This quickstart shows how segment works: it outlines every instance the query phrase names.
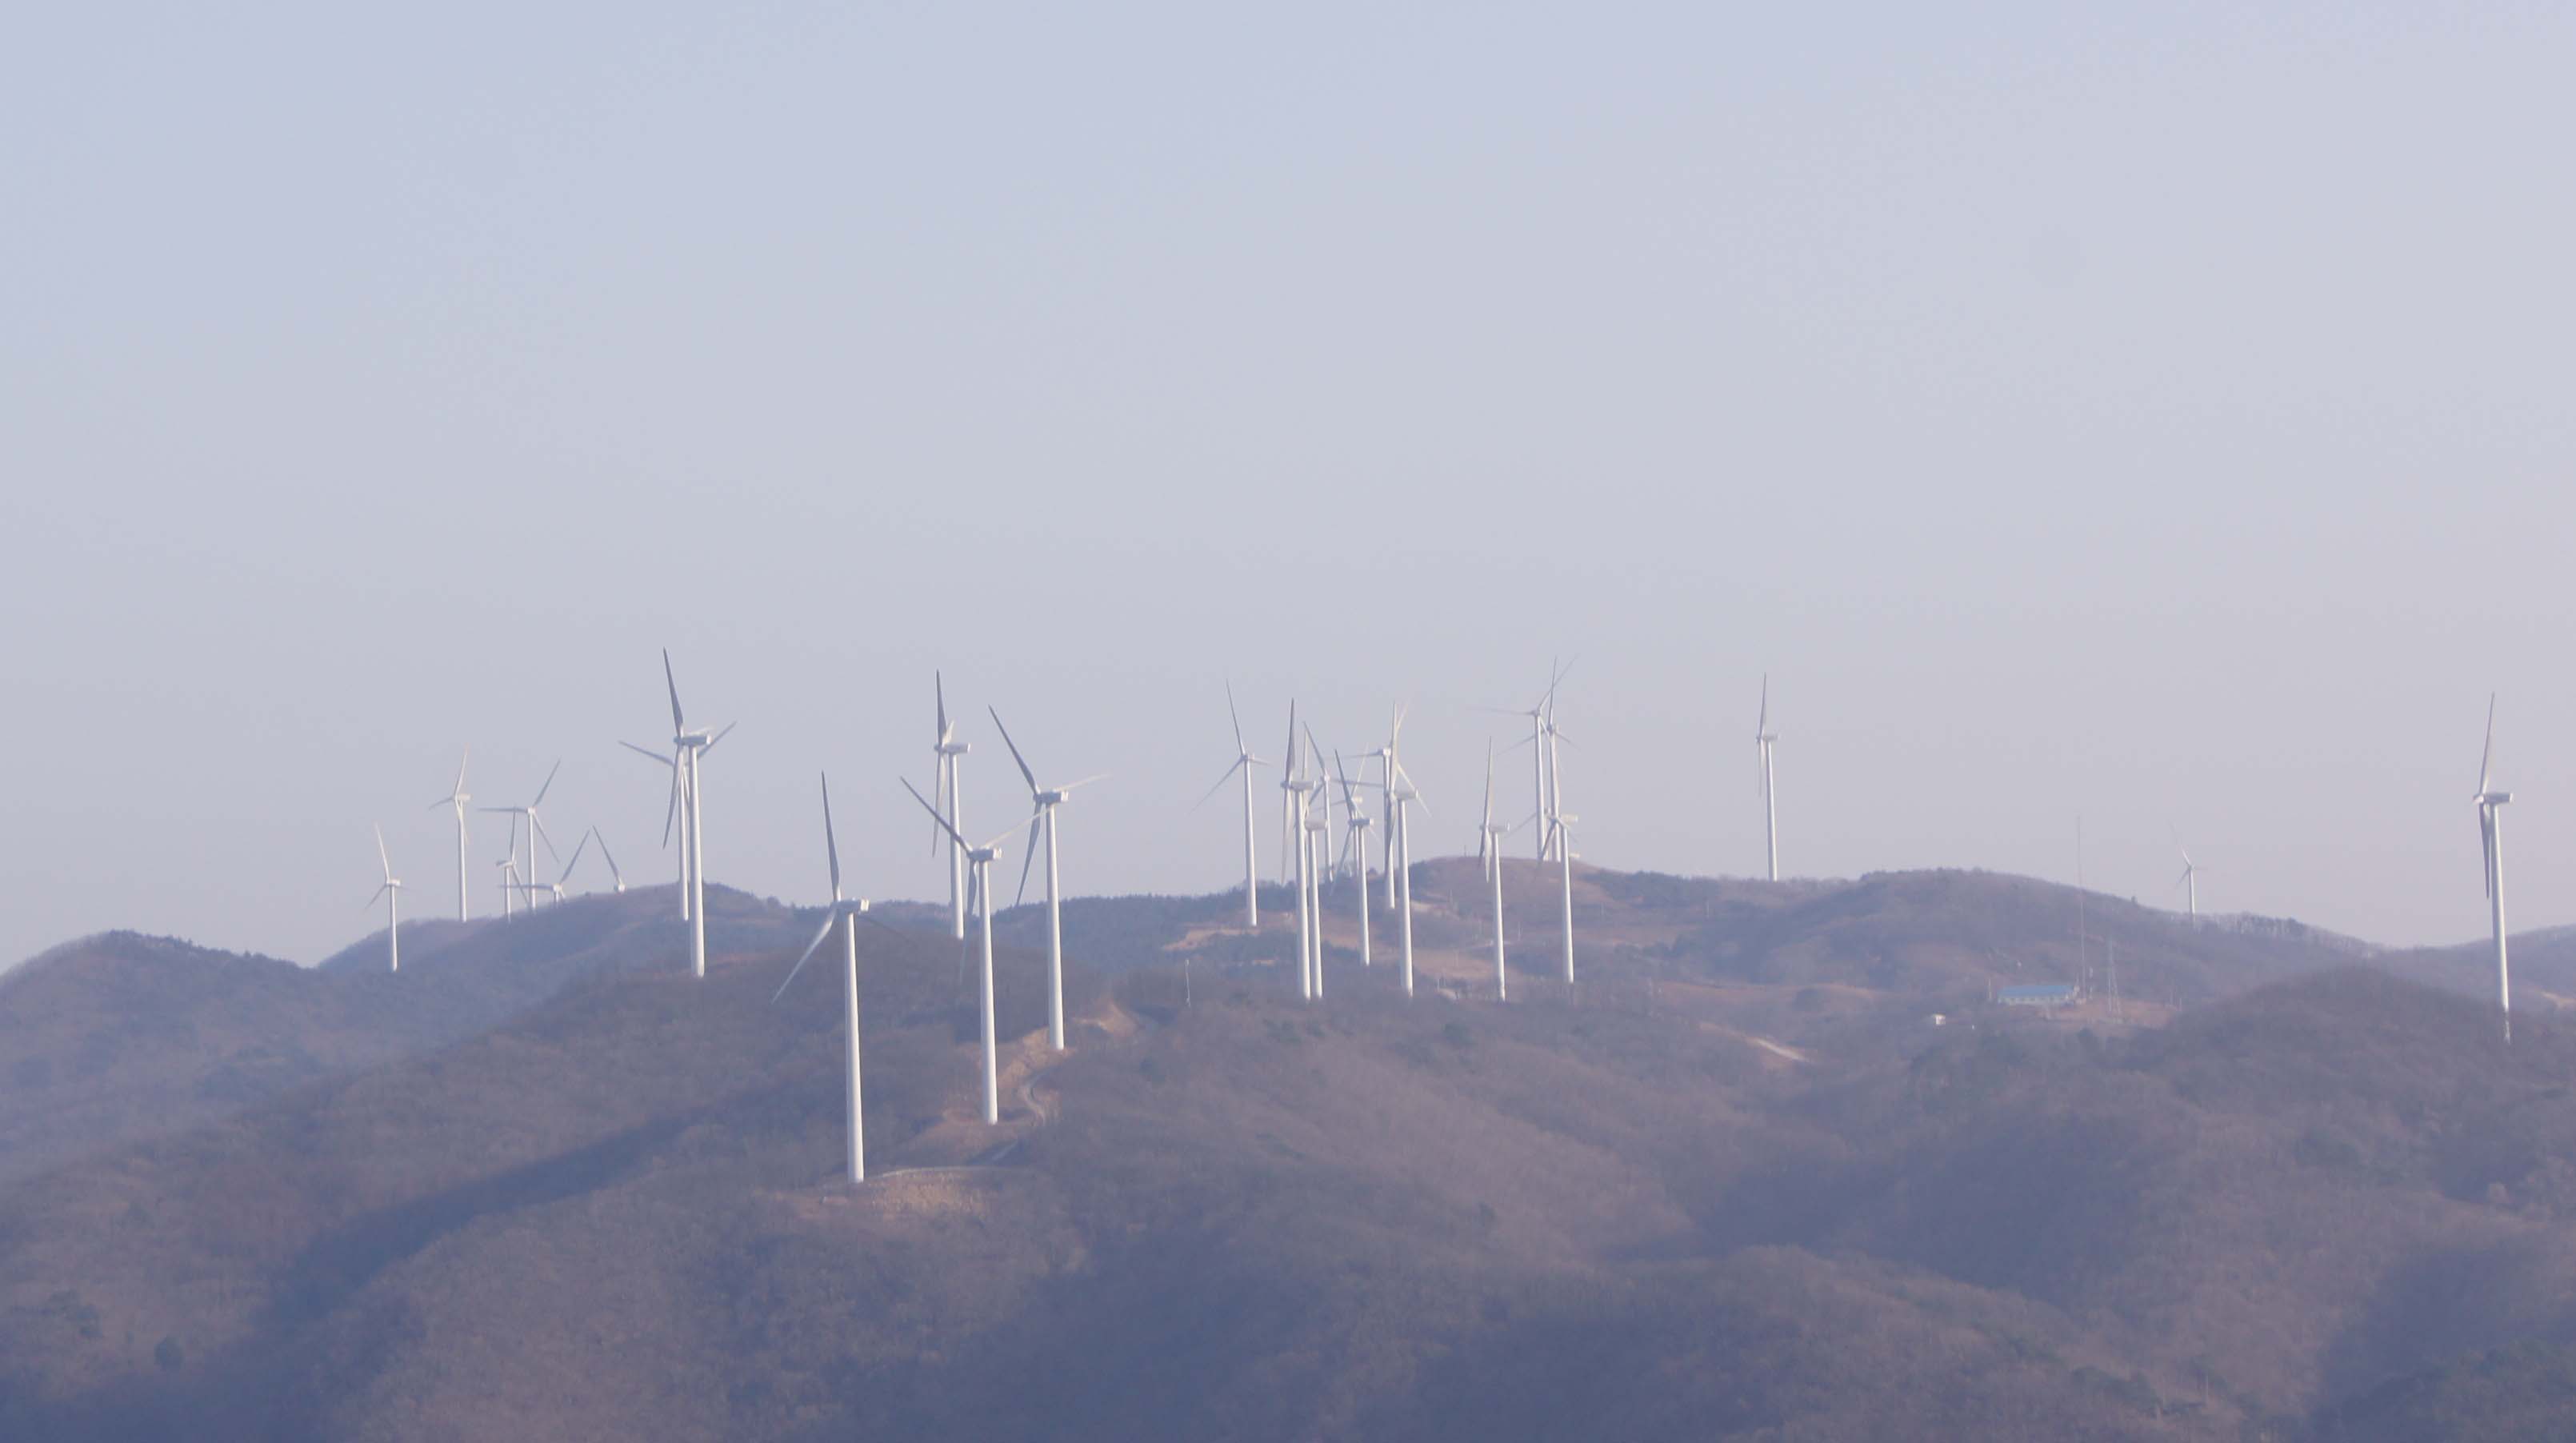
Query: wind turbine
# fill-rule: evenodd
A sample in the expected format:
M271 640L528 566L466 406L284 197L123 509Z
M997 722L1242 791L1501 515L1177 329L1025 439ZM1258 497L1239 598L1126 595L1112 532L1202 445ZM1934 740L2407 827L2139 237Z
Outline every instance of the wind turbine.
M1557 724L1558 696L1562 681L1574 663L1569 661L1561 668L1552 667L1551 683L1547 693L1544 726L1547 761L1547 784L1543 808L1549 814L1562 810L1562 790L1559 764L1563 735ZM1551 844L1562 849L1565 837L1542 835L1542 860Z
M1769 729L1767 719L1767 672L1762 681L1761 707L1757 723L1756 739L1760 772L1759 785L1765 812L1769 880L1776 882L1779 878L1773 763L1773 745L1778 738Z
M2177 839L2177 849L2184 864L2176 885L2186 889L2188 918L2196 924L2198 915L2196 889L2196 876L2199 869Z
M431 803L429 809L434 811L442 806L451 807L454 813L457 837L458 883L458 920L469 920L468 890L466 805L471 799L464 789L467 762L470 758L470 747L461 759L459 773L450 795Z
M2482 834L2486 891L2490 904L2496 963L2499 1004L2503 1015L2503 1036L2510 1043L2510 995L2500 830L2500 808L2512 800L2512 793L2491 787L2492 748L2495 699L2491 693L2485 748L2482 753L2479 787L2474 799Z
M576 847L576 851L565 864L559 877L551 883L542 883L531 880L526 886L532 901L534 893L539 890L547 891L551 902L560 903L565 900L567 882L580 857L586 849L591 833L586 830Z
M679 781L688 881L692 971L694 977L705 977L705 903L702 812L702 757L734 729L735 722L715 731L687 728L667 647L662 653L672 714L675 769L686 772Z
M1399 704L1395 707L1387 743L1371 751L1359 754L1364 760L1373 759L1379 763L1380 779L1376 785L1381 793L1381 818L1384 830L1380 840L1380 851L1385 862L1384 879L1387 907L1392 911L1398 903L1398 884L1394 850L1396 843L1394 780L1398 773L1397 743L1403 718L1403 707Z
M1042 788L994 709L987 708L1031 791L1033 809L1018 898L1024 898L1029 869L1035 858L1039 831L1042 823L1049 869L1047 878L1049 1037L1053 1050L1062 1051L1065 1047L1061 970L1062 958L1057 810L1071 791L1106 778L1106 774L1098 774L1058 788Z
M1238 752L1236 761L1195 805L1202 807L1238 773L1242 774L1244 809L1244 850L1246 869L1245 892L1247 927L1256 931L1259 926L1257 898L1257 865L1252 768L1269 764L1251 753L1245 743L1229 680L1226 689Z
M832 899L817 932L772 999L774 1004L828 936L836 922L844 926L844 1018L846 1033L847 1091L847 1179L854 1184L865 1181L862 1111L861 1070L856 929L859 917L870 909L867 899L844 900L828 792L828 776L822 778L822 795Z
M625 889L622 878L622 873L616 863L602 833L594 826L588 835L600 842L604 859L612 871L614 892L621 895Z
M981 938L980 1014L983 1051L983 1119L988 1125L998 1123L998 1075L991 917L990 864L999 857L998 844L1019 830L1016 825L981 845L968 843L925 797L904 780L905 789L928 811L968 863L968 897L978 915Z
M404 884L391 871L379 824L374 830L382 868L382 882L376 893L372 894L365 905L371 907L378 896L385 897L388 910L388 938L390 971L399 972L398 913L398 895Z
M513 915L513 907L517 897L519 878L517 863L517 820L513 816L509 838L509 849L505 856L494 863L500 874L498 879L501 897L503 919L507 922Z
M1493 748L1489 740L1489 748L1480 854L1492 884L1494 915L1494 958L1497 974L1498 1000L1508 1000L1508 985L1505 957L1501 841L1526 823L1507 826L1494 822L1492 811L1493 788L1492 781Z
M1351 837L1351 848L1359 859L1355 890L1357 902L1359 955L1364 968L1371 967L1370 906L1370 887L1365 865L1367 832L1372 820L1358 803L1338 752L1335 758L1337 776L1342 790L1346 823Z
M943 829L954 839L962 827L962 804L959 792L959 760L972 749L959 739L944 710L944 678L935 670L934 683L937 706L936 765L934 788L939 800ZM968 862L956 844L951 844L949 876L953 937L964 940L967 912L964 872ZM939 833L933 832L933 851L939 848Z
M1514 749L1525 743L1533 748L1534 815L1543 816L1552 811L1550 749L1551 714L1557 689L1565 673L1570 670L1570 664L1563 668L1552 668L1550 685L1535 702L1524 708L1479 708L1493 714L1526 717L1531 723L1531 733L1523 743L1515 743ZM1543 828L1539 840L1538 860L1546 861L1549 837Z
M621 741L620 745L665 767L669 774L670 782L663 846L670 846L674 822L685 813L685 776L676 753L667 755L633 743ZM676 889L679 895L680 917L685 923L692 915L689 881L691 875L686 833L683 829L681 847L678 853L678 872Z
M530 804L480 808L486 812L513 815L512 848L511 856L515 861L517 842L517 819L524 818L530 832L528 880L536 876L536 843L542 839L549 854L560 859L560 854L543 828L538 810L561 765L559 758Z

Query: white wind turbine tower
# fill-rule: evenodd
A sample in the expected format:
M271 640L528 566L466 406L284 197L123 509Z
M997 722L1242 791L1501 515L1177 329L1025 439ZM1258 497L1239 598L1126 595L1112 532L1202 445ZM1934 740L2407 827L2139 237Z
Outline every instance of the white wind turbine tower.
M999 857L998 845L1018 830L1016 825L980 846L966 842L932 804L905 780L905 789L930 813L941 829L960 850L968 865L968 899L978 916L981 940L980 1008L983 1055L983 1119L988 1125L998 1123L998 1075L989 865Z
M1290 864L1297 895L1298 921L1298 967L1302 999L1314 1000L1313 937L1320 924L1311 906L1310 876L1313 850L1304 819L1306 794L1314 784L1305 777L1303 761L1298 747L1295 703L1292 699L1281 786L1290 830L1283 837L1283 856Z
M668 755L622 740L620 745L663 766L668 771L670 780L663 845L670 846L675 821L686 813L685 776L676 753ZM686 923L692 915L689 883L691 875L689 855L684 828L678 855L677 891L679 895L680 919Z
M1571 873L1570 824L1580 819L1570 814L1560 813L1550 819L1549 826L1555 837L1556 855L1560 863L1561 877L1561 927L1562 931L1564 980L1569 986L1575 982L1573 916L1571 898Z
M1328 868L1332 860L1330 789L1321 750L1307 727L1307 763L1312 767L1312 789L1309 795L1304 829L1309 851L1307 878L1310 914L1313 920L1309 963L1313 998L1321 999L1324 989L1324 952L1322 896Z
M1756 739L1760 773L1759 787L1765 813L1768 867L1768 879L1775 882L1779 880L1773 764L1773 745L1778 737L1769 730L1767 718L1767 672L1762 681L1761 707L1757 723Z
M1389 794L1393 802L1393 830L1390 840L1392 851L1391 870L1398 872L1398 897L1396 907L1399 931L1402 984L1406 996L1413 996L1412 911L1410 897L1409 805L1423 800L1399 761L1391 762ZM1397 725L1400 731L1401 714L1399 709Z
M399 972L398 909L398 895L404 884L392 873L379 826L374 831L382 868L382 881L380 886L364 905L371 906L379 895L386 900L388 921L389 971Z
M866 899L844 900L826 776L821 784L832 896L819 929L772 999L775 1004L838 922L844 929L844 1016L847 1066L846 1095L847 1179L854 1184L865 1181L856 930L858 919L871 906Z
M2491 787L2492 746L2495 699L2491 693L2485 748L2482 753L2479 787L2474 799L2481 827L2486 891L2490 904L2496 964L2499 1003L2503 1016L2503 1036L2510 1043L2510 994L2500 835L2500 808L2512 800L2512 793Z
M1247 927L1256 930L1260 927L1257 900L1257 862L1252 768L1269 764L1251 753L1245 743L1229 682L1227 688L1229 711L1238 748L1237 760L1217 781L1196 805L1202 807L1240 771L1242 778L1244 813L1244 850L1246 870L1245 894Z
M513 815L511 859L516 859L518 819L524 819L529 830L529 865L524 879L517 878L513 867L514 879L532 883L536 875L536 844L541 839L549 854L561 858L550 838L543 829L538 810L562 764L558 760L530 803L519 806L483 807L482 811Z
M691 961L693 976L701 978L705 975L705 899L702 812L703 787L702 756L730 733L735 722L715 731L687 728L668 651L662 650L672 714L674 758L679 770L686 774L680 781L684 850L687 855L689 921L691 930Z
M457 852L458 920L469 920L466 805L471 799L464 789L467 761L471 760L469 748L460 762L459 773L450 795L430 804L430 811L445 806L453 808L456 826Z
M944 678L935 670L934 681L937 712L935 791L939 804L933 812L942 812L942 828L951 838L949 877L953 937L964 940L967 915L965 879L967 860L954 838L962 834L962 800L959 793L959 760L972 748L958 739L944 708ZM939 848L939 832L933 832L933 851Z
M1320 1001L1324 989L1322 959L1324 949L1322 901L1323 875L1330 851L1329 793L1319 774L1307 799L1301 831L1305 861L1306 908L1312 921L1304 964L1307 971L1307 998Z
M1033 809L1018 898L1024 900L1029 870L1035 859L1038 836L1042 825L1049 868L1047 877L1049 1038L1053 1051L1065 1050L1065 1035L1062 996L1062 954L1057 810L1071 791L1108 777L1100 773L1057 788L1042 788L994 709L987 708L1031 791Z

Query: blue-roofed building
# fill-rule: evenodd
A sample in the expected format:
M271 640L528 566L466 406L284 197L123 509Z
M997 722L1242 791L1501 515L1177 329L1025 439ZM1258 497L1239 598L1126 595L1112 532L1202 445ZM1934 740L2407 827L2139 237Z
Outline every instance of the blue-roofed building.
M2054 1008L2070 1005L2078 1000L2080 990L2073 984L2009 985L1998 990L1996 1000L2004 1005Z

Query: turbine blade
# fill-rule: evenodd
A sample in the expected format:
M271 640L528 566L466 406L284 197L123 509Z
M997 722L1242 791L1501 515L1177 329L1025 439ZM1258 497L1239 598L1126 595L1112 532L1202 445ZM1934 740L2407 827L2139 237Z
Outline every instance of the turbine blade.
M390 883L379 886L362 905L361 910L364 911L372 907L374 902L385 895L387 891L391 890Z
M2482 796L2490 790L2490 773L2496 700L2495 694L2491 692L2484 747L2482 751L2480 777L2477 792Z
M2491 899L2494 891L2495 871L2495 834L2493 808L2482 804L2479 809L2479 817L2482 839L2482 879L2485 895Z
M675 766L676 764L671 756L644 747L633 743L620 740L620 745L665 767Z
M1247 764L1247 758L1239 756L1236 762L1225 771L1193 807L1193 811L1198 809L1225 787L1226 783Z
M946 818L905 779L899 778L906 790L932 818L940 832L945 833L957 847L971 849L970 844L950 826Z
M1056 789L1061 793L1068 793L1073 790L1113 778L1113 774L1102 773L1085 777L1079 780Z
M934 746L944 746L950 739L949 726L945 711L944 700L944 680L940 672L934 670L934 684L937 709L937 731Z
M773 996L773 1003L777 1002L802 968L828 936L834 924L839 918L840 909L837 904L826 908L821 926Z
M992 717L1024 779L1033 794L1040 790L1032 771L1007 731L996 710L988 705L988 714Z
M611 868L613 877L622 878L622 873L615 862L611 851L602 834L594 826L590 834L598 840L602 848L604 859Z
M1226 690L1230 716L1239 756L1247 753L1242 734L1239 715L1229 677L1226 681Z
M675 678L667 648L663 648L662 653L673 720L673 736L678 736L686 730L680 700L677 695Z
M1489 831L1492 824L1492 801L1494 748L1493 743L1489 737L1488 756L1488 764L1486 769L1483 824Z
M1028 834L1024 850L1024 862L1014 906L1024 902L1028 877L1034 860L1043 813L1043 809L1033 813L1029 825Z
M374 828L374 834L380 857L380 862L384 875L388 880L392 876L388 857L381 833L380 824Z
M470 761L470 748L467 748L460 759L460 767L453 790L453 795L460 796L464 795L467 766Z
M1428 816L1432 811L1417 784L1406 769L1397 763L1396 773L1405 787L1411 790L1413 794L1410 799L1411 804L1420 806Z
M576 846L576 850L571 859L565 864L557 884L559 887L568 881L573 869L585 851L591 834L586 831Z
M681 772L674 762L671 768L671 779L666 808L666 817L662 845L667 849L670 844L681 795Z
M1767 671L1762 677L1761 703L1757 724L1757 741L1767 732Z
M737 725L737 721L728 723L714 734L701 750L702 752L711 751L726 738Z
M529 805L532 808L541 805L544 797L560 769L561 759L559 758L549 772L545 781L541 786L539 792Z
M842 888L835 833L829 800L828 774L820 774L823 815L826 829L827 851L831 888L835 903L840 902Z

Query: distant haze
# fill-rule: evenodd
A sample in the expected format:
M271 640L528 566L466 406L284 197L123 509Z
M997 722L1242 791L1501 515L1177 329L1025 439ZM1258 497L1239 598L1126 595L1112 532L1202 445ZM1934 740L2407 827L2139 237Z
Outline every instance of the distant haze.
M897 775L928 783L934 667L967 725L967 830L985 836L1028 808L983 709L994 703L1049 781L1111 771L1063 814L1070 891L1218 890L1239 878L1238 799L1188 809L1233 757L1222 684L1231 673L1255 748L1276 757L1292 695L1327 746L1372 747L1403 699L1410 764L1431 802L1417 854L1470 849L1485 751L1567 656L1565 790L1585 859L1625 868L1746 874L1761 864L1752 734L1761 673L1772 673L1785 870L1798 876L1967 865L2073 880L2079 813L2094 887L2179 907L2177 829L2203 865L2203 906L2284 914L2384 941L2459 940L2485 929L2471 801L2486 694L2498 689L2507 880L2518 927L2576 921L2576 682L2571 682L2576 196L2565 183L2576 17L2562 7L1320 7L1090 6L1031 12L917 3L833 11L676 6L30 10L0 52L0 600L10 618L0 960L113 925L313 960L378 925L370 822L383 823L415 917L453 908L448 786L466 744L477 804L519 802L564 757L546 812L564 845L596 821L634 882L669 882L661 776L614 744L668 736L657 648L670 646L693 721L742 726L706 763L710 878L805 903L825 895L814 774L831 770L853 891L944 896L944 873ZM490 911L503 818L477 816L473 906ZM1499 762L1504 814L1530 808L1526 751Z

